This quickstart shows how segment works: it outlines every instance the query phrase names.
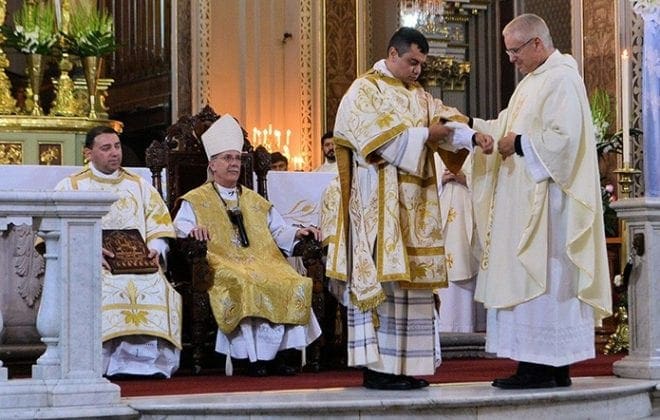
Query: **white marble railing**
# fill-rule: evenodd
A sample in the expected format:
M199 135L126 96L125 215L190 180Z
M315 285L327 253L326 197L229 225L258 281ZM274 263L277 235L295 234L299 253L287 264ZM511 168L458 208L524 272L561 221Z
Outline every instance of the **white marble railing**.
M46 242L46 264L42 296L37 319L37 329L47 349L33 366L31 379L7 379L7 368L0 365L0 406L8 417L30 416L32 412L46 413L50 410L90 410L115 411L127 414L127 408L121 405L119 388L102 377L101 328L100 308L101 304L101 220L117 197L110 192L84 192L0 191L0 232L6 231L11 224L30 224Z

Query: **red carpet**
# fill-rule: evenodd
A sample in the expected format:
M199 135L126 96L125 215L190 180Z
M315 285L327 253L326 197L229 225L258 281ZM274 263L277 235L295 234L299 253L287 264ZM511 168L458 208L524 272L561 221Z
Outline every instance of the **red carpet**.
M243 376L234 376L228 377L221 373L192 376L183 371L170 379L137 379L112 381L121 387L122 397L229 392L306 389L362 386L362 372L354 368L340 371L328 371L317 373L301 373L292 377L282 377L274 376L262 378L255 378ZM446 359L437 370L435 375L424 377L432 383L445 383L487 381L512 374L517 364L509 359ZM571 377L612 375L612 364L624 356L622 353L617 355L599 355L594 359L578 363L571 367Z

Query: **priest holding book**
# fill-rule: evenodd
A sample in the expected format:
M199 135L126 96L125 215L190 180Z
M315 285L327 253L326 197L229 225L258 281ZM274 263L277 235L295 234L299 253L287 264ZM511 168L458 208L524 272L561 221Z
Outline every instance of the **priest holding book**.
M92 129L87 133L84 148L85 157L90 162L87 168L60 181L56 187L58 191L86 190L91 191L110 191L120 196L102 220L105 238L103 250L102 291L102 330L104 375L113 377L144 376L168 378L179 368L181 341L181 297L168 282L159 266L168 248L166 238L175 238L173 225L167 208L159 194L147 181L121 167L122 149L118 134L110 127L100 126ZM139 243L125 248L143 249L146 255L136 255L125 258L124 251L115 255L110 249L109 238L120 243L136 238Z

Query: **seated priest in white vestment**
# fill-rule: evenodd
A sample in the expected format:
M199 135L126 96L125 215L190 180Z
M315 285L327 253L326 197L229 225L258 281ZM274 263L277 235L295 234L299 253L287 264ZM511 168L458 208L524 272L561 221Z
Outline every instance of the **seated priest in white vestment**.
M207 182L182 196L178 202L179 207L174 223L178 237L193 237L207 242L207 258L213 274L213 283L208 292L213 314L218 326L215 352L227 355L226 375L232 375L231 359L249 359L247 374L251 376L282 375L287 376L295 374L295 369L288 364L285 349L302 350L320 336L321 330L311 308L312 280L297 273L281 252L290 255L298 241L309 234L319 240L320 232L315 228L298 228L287 225L271 203L252 190L238 184L241 167L241 151L244 143L242 129L232 116L226 114L210 126L201 138L209 161Z
M435 161L438 178L442 231L445 242L445 258L447 273L448 287L436 290L440 301L438 323L441 332L455 332L466 333L485 330L486 313L482 303L474 301L474 293L479 265L478 241L475 234L471 193L469 187L471 157L468 156L461 170L455 174L448 170L436 153Z
M102 330L104 375L117 377L137 375L169 378L179 367L181 343L181 297L169 283L160 269L156 272L147 274L111 274L109 261L116 256L104 247L103 251L102 286ZM119 196L107 215L102 218L102 229L138 230L149 250L148 258L158 265L168 250L167 238L175 238L174 229L167 207L156 189L141 177L121 167L122 151L119 135L111 128L100 126L88 131L83 152L90 164L87 168L60 181L54 189L61 191L82 190L111 191Z

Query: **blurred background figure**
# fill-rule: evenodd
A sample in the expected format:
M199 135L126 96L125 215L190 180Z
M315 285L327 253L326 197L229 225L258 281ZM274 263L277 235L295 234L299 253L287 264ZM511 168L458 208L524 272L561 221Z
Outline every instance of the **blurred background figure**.
M274 171L288 171L288 160L286 156L279 152L274 152L270 154L271 162L270 169Z
M335 153L335 148L333 131L328 131L322 136L321 141L322 149L324 157L324 163L318 167L313 171L317 172L337 172L337 165Z
M442 227L442 233L445 240L445 247L447 271L449 286L438 290L440 300L439 317L439 327L441 332L457 332L466 333L480 331L485 331L486 316L483 304L474 301L474 293L479 266L478 256L480 251L474 248L478 243L475 233L471 193L469 186L471 159L469 155L461 170L455 175L446 168L437 154L435 155L438 180Z

